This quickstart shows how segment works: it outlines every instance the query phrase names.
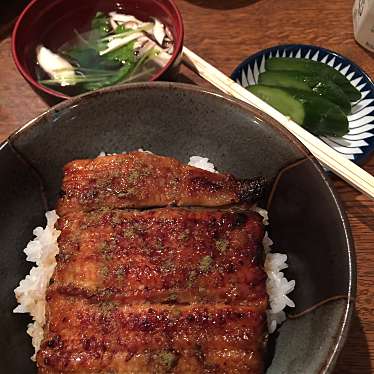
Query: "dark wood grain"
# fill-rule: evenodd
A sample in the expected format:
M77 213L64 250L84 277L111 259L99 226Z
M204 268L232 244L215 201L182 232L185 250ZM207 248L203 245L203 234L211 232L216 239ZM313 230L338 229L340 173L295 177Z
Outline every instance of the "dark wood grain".
M185 28L185 45L199 54L226 74L230 74L239 62L249 55L261 49L279 44L290 43L316 44L337 51L360 65L374 79L374 56L357 45L353 38L352 21L352 1L344 0L327 1L323 0L257 0L176 0L184 18ZM348 338L335 370L335 374L371 373L374 367L374 203L338 178L332 177L333 182L345 207L349 219L356 248L358 271L358 291L356 311ZM10 49L10 38L5 38L0 44L0 141L4 139L12 132L49 107L35 94L19 74L12 61ZM184 67L178 80L210 87L210 85ZM374 175L374 157L372 156L363 167Z

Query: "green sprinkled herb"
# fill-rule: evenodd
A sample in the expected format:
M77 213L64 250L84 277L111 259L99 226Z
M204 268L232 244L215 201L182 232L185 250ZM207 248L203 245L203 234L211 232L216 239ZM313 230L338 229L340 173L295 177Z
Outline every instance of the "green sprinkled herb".
M110 261L114 260L113 259L113 255L112 254L109 254L105 255L105 260Z
M111 260L113 258L112 254L112 250L108 243L107 242L103 242L99 249L101 253L104 257L106 260Z
M111 218L112 223L116 225L120 224L122 221L121 217L117 214L113 214L113 216Z
M132 228L126 228L125 230L124 228L123 235L125 238L129 238L135 235L135 230Z
M109 246L107 242L103 242L103 244L102 242L99 248L102 253L104 253L110 251L110 250Z
M190 289L192 287L194 282L195 282L197 276L197 272L193 270L193 271L190 272L189 275L187 284Z
M145 225L139 222L135 222L133 225L135 233L140 234L144 233L146 230L144 226Z
M115 302L110 301L106 301L101 303L100 302L99 306L101 310L101 312L105 314L108 313L109 313L117 309L118 308L118 304Z
M171 179L169 182L169 187L170 185L171 189L176 190L178 188L179 184L179 179L177 178L173 178L175 179Z
M132 170L129 174L127 179L129 183L134 184L138 179L140 175L139 171L135 170Z
M161 266L163 271L166 272L171 272L175 270L175 264L170 260L168 260Z
M224 239L220 239L215 241L215 244L218 250L221 254L225 253L228 247L229 241Z
M114 291L108 288L98 288L96 292L100 297L104 298L108 298L113 297L113 295Z
M159 238L158 237L155 245L155 246L157 250L162 251L164 250L164 247L161 239Z
M115 276L119 278L125 277L124 276L126 273L126 268L125 268L121 266L122 267L117 268L115 271Z
M170 293L167 299L168 302L176 302L177 300L177 295L175 293L171 293L171 295Z
M171 311L172 315L174 318L178 318L180 317L182 313L180 309L176 308L177 309L174 309Z
M162 352L158 353L158 357L162 366L166 368L166 370L170 370L174 367L176 366L178 359L177 355L173 352L169 351L160 351Z
M189 230L184 230L183 232L179 234L178 239L179 240L183 241L187 241L189 238L189 234L190 234Z
M131 187L133 188L129 188L125 191L122 191L117 193L117 197L122 198L126 198L132 195L136 192L136 188L135 188Z
M108 276L109 272L109 270L107 266L103 266L100 270L100 274L104 277Z
M131 188L127 189L127 195L134 195L136 192L136 188Z
M204 256L200 261L199 267L201 271L205 273L209 271L213 262L213 260L211 256Z

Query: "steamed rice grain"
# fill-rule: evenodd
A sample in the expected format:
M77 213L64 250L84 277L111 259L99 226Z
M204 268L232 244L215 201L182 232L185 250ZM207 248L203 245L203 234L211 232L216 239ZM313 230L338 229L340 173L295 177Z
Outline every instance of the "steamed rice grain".
M188 165L196 167L201 169L206 170L210 172L217 173L217 172L213 163L209 162L209 160L210 159L199 156L191 156L189 161Z
M27 332L32 338L32 343L35 349L35 353L31 358L35 361L35 355L39 349L43 336L43 327L45 323L45 302L46 290L56 265L56 261L55 257L58 253L57 239L60 233L54 226L58 218L56 211L50 211L46 213L47 224L45 228L39 227L35 228L33 232L35 238L29 242L24 251L26 255L26 260L36 264L25 278L21 280L19 285L14 291L19 305L14 309L14 313L29 313L34 321L28 325Z

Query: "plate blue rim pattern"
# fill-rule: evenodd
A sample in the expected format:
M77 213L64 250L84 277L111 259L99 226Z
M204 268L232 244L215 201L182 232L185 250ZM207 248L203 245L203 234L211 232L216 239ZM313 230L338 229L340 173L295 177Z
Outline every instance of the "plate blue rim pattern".
M237 66L231 76L231 78L244 87L257 83L259 73L265 71L265 61L270 58L275 57L283 57L306 58L321 62L333 67L347 78L362 94L362 98L352 106L352 113L348 116L349 126L349 133L342 137L320 137L320 139L337 151L352 161L358 164L362 164L374 150L374 84L371 78L358 66L350 60L335 52L318 46L301 44L286 44L272 47L262 50L250 56Z

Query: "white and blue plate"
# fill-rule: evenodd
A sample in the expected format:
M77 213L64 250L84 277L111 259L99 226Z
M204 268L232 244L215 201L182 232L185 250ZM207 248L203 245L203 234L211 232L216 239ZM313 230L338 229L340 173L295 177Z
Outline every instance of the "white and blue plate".
M341 137L327 137L321 136L320 139L337 151L355 163L360 164L364 162L374 150L374 84L370 77L359 67L348 59L337 53L330 50L315 46L298 44L291 44L277 46L263 50L249 57L240 64L232 73L231 78L244 87L256 84L258 80L259 73L265 71L265 61L273 57L282 57L305 58L324 63L334 68L347 78L361 93L362 97L359 101L353 104L351 113L348 117L349 125L349 133Z

